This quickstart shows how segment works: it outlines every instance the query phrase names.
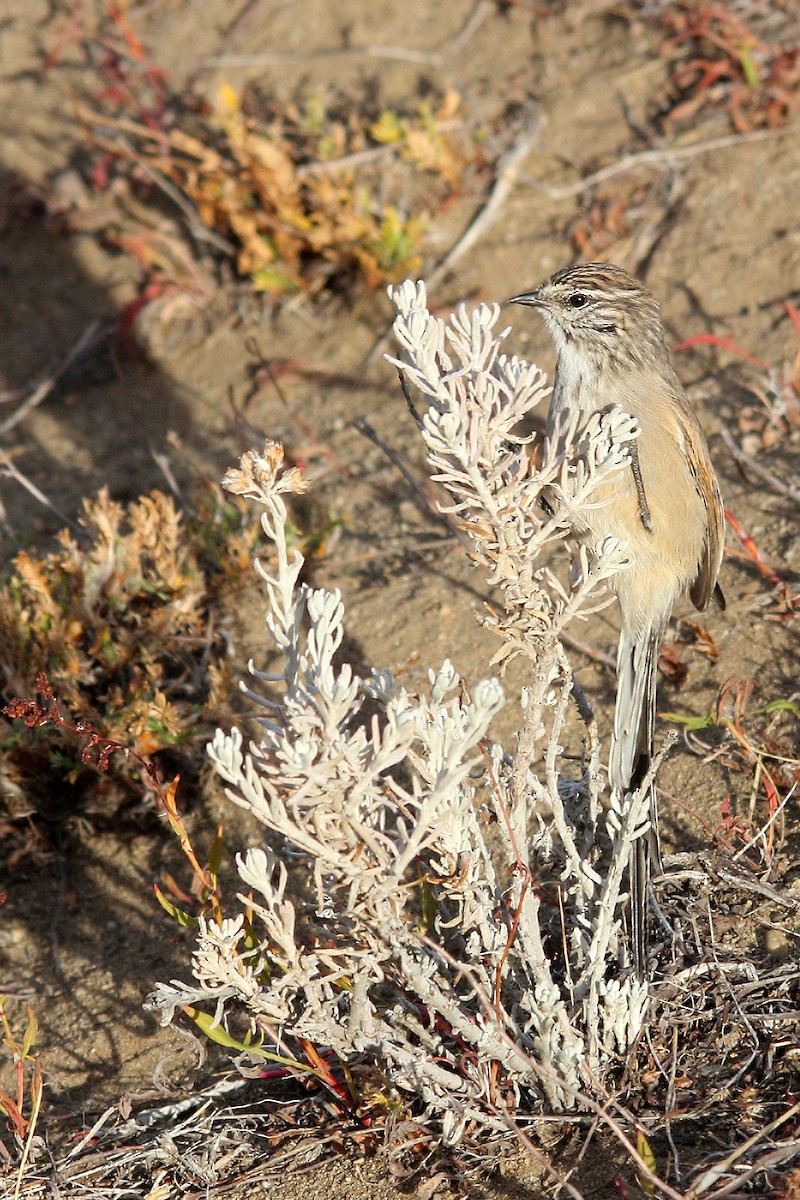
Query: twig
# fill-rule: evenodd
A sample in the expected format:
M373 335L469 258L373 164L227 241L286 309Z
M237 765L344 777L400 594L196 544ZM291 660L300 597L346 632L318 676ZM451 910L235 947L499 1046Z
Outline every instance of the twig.
M158 188L177 206L186 219L189 232L198 244L205 243L229 257L233 257L235 253L234 246L225 238L205 226L196 209L173 183L130 146L126 139L121 137L118 146L127 150L130 157L150 180Z
M87 530L60 511L37 486L16 468L8 454L0 447L0 462L4 466L6 474L13 478L40 503L55 515L74 532L82 537L87 537Z
M616 666L614 657L572 634L562 630L559 634L560 640L571 648L613 671Z
M529 154L539 131L540 121L539 116L534 116L506 155L501 159L494 184L485 204L456 243L426 279L426 284L429 294L441 279L474 245L494 222L516 181L522 164Z
M655 148L628 155L584 177L576 183L560 187L555 187L539 180L526 180L526 185L544 192L553 200L562 200L578 196L592 188L598 183L641 165L657 165L673 166L675 162L708 152L734 147L745 143L776 139L796 132L796 126L785 126L779 129L757 130L742 134L733 134L684 146Z
M509 1130L535 1161L557 1184L556 1196L564 1189L574 1200L585 1200L584 1194L568 1181L574 1167L563 1176L544 1153L532 1140L521 1126L515 1121L510 1113L501 1109L501 1114L505 1121Z
M797 908L799 902L788 895L784 895L771 886L720 865L716 870L716 874L719 879L742 891L751 892L763 897L772 903L791 909Z
M171 491L178 501L186 507L185 500L181 489L176 479L167 454L156 450L152 446L150 450L151 456L163 475Z
M412 489L418 505L426 516L432 516L443 524L449 533L463 540L463 535L457 526L449 520L447 516L441 512L410 469L405 464L395 451L382 440L374 428L364 419L358 418L353 421L353 427L363 436L373 443L386 457L399 472Z
M752 537L741 523L728 508L724 506L724 514L726 522L744 549L745 553L738 556L731 548L727 552L728 556L734 556L741 557L752 564L763 578L777 591L781 590L788 595L788 587L777 571L772 568L766 560Z
M781 803L774 811L766 822L753 836L733 857L734 862L761 839L793 796L797 787L796 781Z
M742 449L727 429L723 427L720 431L720 437L736 461L750 470L763 481L780 494L785 496L800 504L800 489L793 485L780 479L764 467Z
M92 349L106 337L107 329L101 329L101 322L95 318L85 329L77 341L67 353L38 383L19 407L0 424L0 437L18 424L52 392L58 382L76 361L82 355Z
M14 1200L19 1200L24 1179L27 1164L36 1131L43 1095L43 1082L40 1072L34 1078L33 1095L30 1115L27 1125L27 1133L19 1166L13 1194Z
M792 1106L777 1118L762 1129L755 1133L743 1143L735 1148L727 1157L705 1172L690 1190L688 1196L693 1198L701 1195L718 1180L722 1174L740 1160L744 1154L758 1144L788 1120L794 1117L800 1110L800 1101ZM730 1189L724 1188L712 1194L712 1196L723 1195Z
M394 142L372 147L333 159L322 159L299 165L296 170L296 178L300 180L313 176L333 173L343 170L348 170L385 157L398 154L402 147L402 143ZM437 130L444 133L464 129L472 123L461 120L449 120L437 124Z
M265 15L283 8L292 6L297 0L270 0L266 4L264 0L248 0L230 23L224 32L220 44L221 49L226 48L246 27L252 23L254 16L259 15L262 19Z
M300 180L313 176L334 173L338 171L352 169L357 167L397 153L400 148L400 143L394 142L364 149L335 159L322 159L302 164L296 168L296 178Z
M216 1084L180 1101L171 1101L153 1108L142 1110L131 1117L121 1129L128 1134L151 1128L157 1124L174 1126L178 1118L186 1114L198 1115L197 1109L213 1100L223 1098L242 1091L248 1084L248 1080L243 1078L225 1078L219 1080ZM115 1134L121 1130L114 1130Z
M256 360L258 370L265 374L272 385L279 400L289 416L308 440L309 446L317 448L335 470L347 479L352 478L352 472L325 443L318 440L314 430L302 417L279 382L278 374L269 358L265 357L255 337L249 337L245 344L245 348ZM244 414L236 407L231 394L230 403L236 417L240 418ZM248 399L252 397L252 391Z
M9 519L5 505L0 496L0 524L8 537L13 541L19 543L19 538ZM0 994L3 994L0 989Z
M679 1039L677 1025L673 1025L670 1061L665 1102L664 1124L666 1133L673 1155L673 1171L676 1181L680 1183L680 1163L679 1154L673 1135L671 1114L676 1110L676 1095L675 1082L676 1078L679 1048Z
M67 1154L65 1161L77 1157L86 1146L95 1139L108 1119L119 1111L118 1105L113 1105L105 1110L102 1114L80 1140L77 1144L72 1147Z
M426 278L426 285L429 295L443 277L475 244L495 221L517 179L521 165L530 152L540 129L540 121L537 115L528 124L509 152L501 159L493 187L484 205L446 255ZM365 359L366 365L371 365L384 350L391 335L391 327L374 345Z
M710 1200L719 1200L734 1193L740 1196L748 1194L749 1189L745 1189L744 1184L756 1175L774 1168L790 1159L795 1158L800 1150L800 1140L793 1139L787 1142L780 1143L773 1149L767 1152L713 1193ZM754 1195L755 1189L749 1193Z
M478 0L456 36L441 49L430 51L380 44L371 44L347 46L308 52L237 54L217 54L204 59L194 69L211 70L221 67L230 68L245 68L256 66L291 64L354 56L386 59L441 67L458 54L473 36L494 7L491 0Z

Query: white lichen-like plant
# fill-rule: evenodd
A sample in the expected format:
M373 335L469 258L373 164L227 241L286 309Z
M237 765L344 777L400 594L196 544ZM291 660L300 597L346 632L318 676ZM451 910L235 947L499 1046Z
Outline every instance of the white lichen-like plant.
M595 557L575 550L569 587L544 562L542 549L563 538L573 515L627 468L636 425L620 410L593 418L590 428L561 429L542 446L518 430L549 393L539 368L500 353L497 307L460 308L448 324L430 315L422 283L391 288L405 389L413 393L431 472L447 499L442 506L503 598L503 612L489 619L500 638L496 663L522 653L530 663L516 745L504 748L490 740L490 724L505 700L495 678L467 687L449 662L430 668L424 693L410 691L382 669L361 680L339 658L345 616L340 595L301 582L302 555L288 549L286 495L304 489L298 470L286 468L278 445L246 454L224 481L228 490L257 502L271 554L268 565L257 564L266 586L268 632L281 660L280 673L266 674L249 664L258 690L244 689L262 711L259 736L246 743L240 730L218 731L208 751L230 797L264 825L264 844L237 855L242 911L220 923L202 920L193 959L194 984L159 985L149 1001L168 1022L179 1005L205 1005L219 1027L247 1015L253 1033L286 1057L299 1040L325 1048L344 1063L377 1063L393 1085L439 1119L445 1138L456 1140L468 1119L499 1127L516 1108L572 1109L580 1092L599 1095L610 1070L642 1027L647 987L626 966L623 887L632 841L645 831L647 794L606 799L598 736L590 708L576 684L559 635L569 620L606 602L605 581L626 566L624 546L607 541ZM561 743L569 728L583 729L584 758L578 779L563 775Z

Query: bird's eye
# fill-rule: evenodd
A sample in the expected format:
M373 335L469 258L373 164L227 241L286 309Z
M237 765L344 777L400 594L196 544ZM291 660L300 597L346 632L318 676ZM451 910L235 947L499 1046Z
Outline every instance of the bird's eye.
M580 308L584 306L588 303L588 297L583 293L577 292L569 295L568 302L569 306L573 308Z

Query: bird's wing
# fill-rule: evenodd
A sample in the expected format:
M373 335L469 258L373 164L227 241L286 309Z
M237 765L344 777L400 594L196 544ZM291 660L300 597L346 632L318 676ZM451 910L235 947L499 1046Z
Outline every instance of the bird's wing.
M680 434L685 443L685 456L695 487L703 502L706 514L706 527L704 544L699 563L697 575L690 588L690 597L696 608L701 611L705 610L713 598L720 608L725 608L725 600L717 581L724 548L725 526L723 503L719 487L713 469L704 435L695 415L688 405L680 406L679 413Z

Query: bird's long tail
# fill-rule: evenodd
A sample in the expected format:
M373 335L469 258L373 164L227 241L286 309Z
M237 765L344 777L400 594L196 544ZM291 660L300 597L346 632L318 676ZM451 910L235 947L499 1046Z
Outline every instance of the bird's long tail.
M664 627L660 624L640 633L621 630L617 662L617 690L609 769L610 782L623 799L640 787L649 769L653 754L656 710L656 673L659 649ZM651 784L649 799L650 830L634 841L629 868L630 890L630 926L633 963L638 976L642 979L646 972L647 944L648 892L651 868L660 871L660 853L655 788Z

